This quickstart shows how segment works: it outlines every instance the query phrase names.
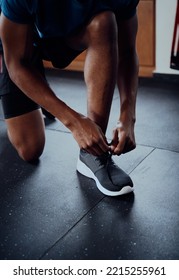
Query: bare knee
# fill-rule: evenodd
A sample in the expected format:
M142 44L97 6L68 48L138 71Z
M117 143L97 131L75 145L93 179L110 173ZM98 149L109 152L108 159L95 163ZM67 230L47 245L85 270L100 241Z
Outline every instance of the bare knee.
M112 12L106 11L108 12L104 12L100 13L94 17L88 27L88 28L90 39L96 39L102 42L104 40L106 40L111 43L115 41L116 44L117 42L117 25L115 16Z
M30 138L18 139L16 136L16 139L11 137L10 133L8 131L8 136L11 143L13 145L17 152L20 157L21 158L25 161L30 162L37 160L41 155L44 149L45 142L45 138L43 134L39 139L38 137L34 139Z
M8 136L10 141L18 153L21 158L25 161L29 161L27 162L33 161L39 158L43 151L45 143L45 136L44 121L41 113L40 110L34 110L34 111L15 117L6 120Z
M24 144L26 145L21 145L17 148L16 149L19 155L23 160L27 162L31 162L37 160L41 155L44 149L44 145L30 145Z

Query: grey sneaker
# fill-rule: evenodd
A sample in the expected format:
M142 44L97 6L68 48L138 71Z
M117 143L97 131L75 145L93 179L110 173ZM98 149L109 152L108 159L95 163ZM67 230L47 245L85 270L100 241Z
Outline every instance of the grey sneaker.
M112 159L110 154L106 153L100 156L94 156L88 153L83 150L80 150L80 153L77 165L77 171L87 177L94 179L99 190L104 194L110 196L116 196L125 194L129 193L133 191L133 183L130 177L122 170L116 165Z

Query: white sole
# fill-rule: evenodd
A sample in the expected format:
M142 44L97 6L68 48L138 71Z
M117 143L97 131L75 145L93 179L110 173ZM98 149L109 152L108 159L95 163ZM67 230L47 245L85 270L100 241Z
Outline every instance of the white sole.
M133 192L134 188L130 186L126 186L124 187L119 191L113 192L115 191L110 191L106 189L102 186L97 178L91 170L78 158L77 167L77 171L83 175L94 180L96 183L98 189L104 194L108 196L118 196L126 194Z

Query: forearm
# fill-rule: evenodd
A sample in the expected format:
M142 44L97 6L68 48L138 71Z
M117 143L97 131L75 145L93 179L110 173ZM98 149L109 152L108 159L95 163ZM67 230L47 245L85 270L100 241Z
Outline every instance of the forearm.
M84 149L93 154L98 155L109 150L110 149L103 133L100 128L93 121L77 112L68 106L61 100L58 98L43 78L32 65L31 59L33 51L33 34L31 25L25 24L19 24L11 21L2 15L0 25L0 35L2 40L5 60L9 74L12 80L25 94L60 120L72 133L80 148Z
M120 97L120 112L119 121L123 121L127 119L128 121L135 122L136 116L135 110L136 108L136 102L138 83L138 71L139 67L138 62L138 57L135 50L133 50L123 55L119 60L118 74L117 81Z

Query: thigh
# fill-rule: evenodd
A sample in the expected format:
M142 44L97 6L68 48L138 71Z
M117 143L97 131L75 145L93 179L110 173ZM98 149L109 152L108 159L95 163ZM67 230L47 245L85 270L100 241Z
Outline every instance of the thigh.
M14 146L29 146L29 143L34 144L39 144L44 142L44 122L41 111L40 107L21 92L19 91L14 91L1 97L2 107L4 114L5 121L7 125L8 134L11 141Z
M31 112L40 108L40 106L27 97L24 93L21 92L18 88L11 86L11 91L7 94L1 96L2 106L4 117L5 120L12 119L10 118L18 117L24 114Z
M44 125L44 121L42 115L39 105L35 103L24 94L20 89L16 87L14 83L10 79L4 63L3 65L3 70L0 74L0 90L2 105L5 121L7 125L7 129L9 138L11 142L18 152L22 158L26 160L30 160L39 157L43 150L45 141Z
M120 21L127 20L133 17L136 13L137 6L139 2L139 0L128 0L130 1L113 0L112 2L110 1L112 0L108 0L111 4L112 7L113 5L113 10L116 15L118 21ZM113 4L111 3L113 2L115 2L115 4Z
M29 152L30 153L34 154L35 151L39 151L41 155L41 153L44 147L45 140L45 136L44 121L42 116L41 109L37 109L19 116L14 117L6 119L5 120L7 127L8 135L10 140L13 145L17 150L22 149Z
M2 96L2 107L4 111L8 134L9 139L21 157L25 160L29 161L38 158L41 154L44 148L45 140L45 133L44 120L39 106L27 98L23 93L21 94L10 94Z
M130 23L130 19L134 18L136 14L136 9L139 2L139 0L131 0L127 1L119 0L102 0L100 1L96 1L93 6L84 20L84 23L70 36L66 38L66 41L67 45L76 50L82 51L88 48L90 43L91 37L90 33L91 27L98 27L98 23L96 23L100 21L98 21L93 20L99 18L99 14L102 14L108 11L108 12L112 12L116 17L116 21L119 27L120 24L122 29L123 29L126 24L126 22ZM135 29L136 27L135 23L136 23L133 19L132 24L134 23L134 27L132 33ZM130 26L132 27L131 23Z

